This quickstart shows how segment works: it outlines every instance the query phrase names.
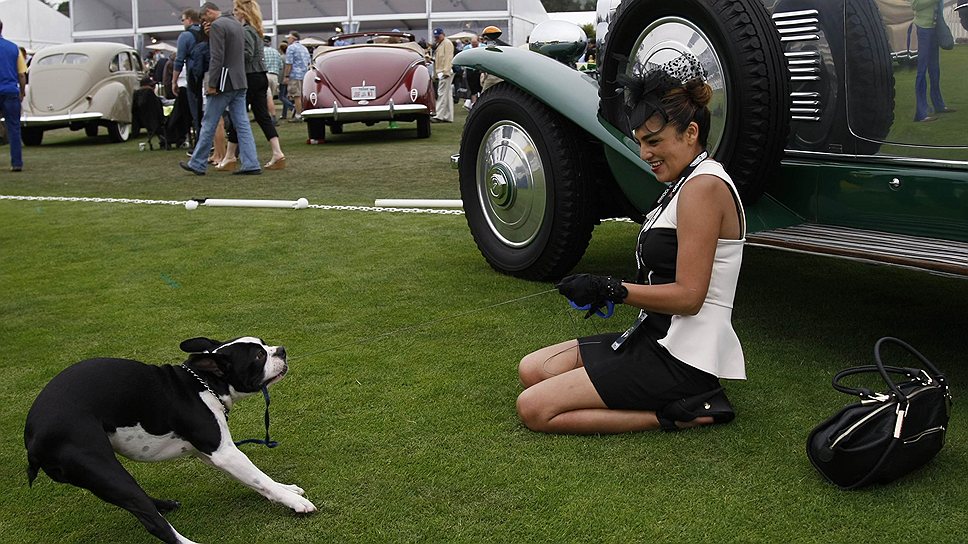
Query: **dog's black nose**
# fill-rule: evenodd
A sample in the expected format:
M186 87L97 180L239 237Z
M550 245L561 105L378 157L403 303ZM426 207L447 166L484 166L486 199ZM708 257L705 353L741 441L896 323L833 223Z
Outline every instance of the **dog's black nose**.
M275 353L278 357L282 358L286 358L286 351L284 346L278 346Z

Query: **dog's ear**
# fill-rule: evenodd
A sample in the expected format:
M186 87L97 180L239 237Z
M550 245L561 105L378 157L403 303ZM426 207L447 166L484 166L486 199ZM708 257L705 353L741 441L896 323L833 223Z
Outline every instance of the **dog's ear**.
M181 342L180 347L181 350L187 353L202 353L213 350L222 344L222 342L203 337L196 337Z
M227 360L225 356L217 353L206 353L202 354L193 354L189 357L189 361L194 368L200 371L210 373L220 378L224 376L223 366L227 364Z

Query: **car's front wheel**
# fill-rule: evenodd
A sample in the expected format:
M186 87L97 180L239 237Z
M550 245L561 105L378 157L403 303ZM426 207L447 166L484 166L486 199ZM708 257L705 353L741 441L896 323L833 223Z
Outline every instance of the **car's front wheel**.
M109 122L107 126L109 135L112 141L118 143L126 142L130 138L131 132L131 124L123 122Z
M477 246L489 264L498 271L527 279L543 280L560 278L578 262L588 245L595 222L591 212L590 180L582 169L579 133L576 127L528 94L509 84L501 83L482 95L467 118L461 139L459 173L461 194L467 221Z

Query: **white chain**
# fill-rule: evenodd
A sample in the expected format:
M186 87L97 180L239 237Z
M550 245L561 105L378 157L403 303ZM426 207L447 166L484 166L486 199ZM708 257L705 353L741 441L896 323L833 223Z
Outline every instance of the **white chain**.
M77 202L112 203L137 204L154 204L177 205L184 205L185 201L161 200L135 199L109 198L87 197L67 197L45 196L30 196L0 195L0 200L40 201Z
M129 204L164 205L172 205L183 206L186 201L168 200L86 197L31 196L0 195L0 200L30 201L108 203ZM327 210L398 213L431 214L456 215L463 215L465 211L458 209L434 209L412 208L395 208L367 206L321 205L310 204L308 208Z
M67 202L105 203L130 204L163 205L184 206L186 201L118 198L80 197L38 196L0 195L0 200L28 201ZM395 213L426 214L453 215L464 215L464 210L460 209L405 208L382 207L370 206L325 205L310 204L307 208L325 210ZM632 222L627 218L608 218L601 221Z

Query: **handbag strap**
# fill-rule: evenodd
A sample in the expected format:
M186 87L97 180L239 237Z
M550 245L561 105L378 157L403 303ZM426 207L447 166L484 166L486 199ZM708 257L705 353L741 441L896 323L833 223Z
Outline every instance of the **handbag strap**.
M849 387L839 383L848 376L865 373L880 373L880 368L876 365L864 365L846 369L839 372L835 375L832 381L833 388L843 393L860 396L862 398L873 398L877 397L877 393L867 388L861 387ZM882 367L889 373L894 374L903 375L910 379L914 378L923 372L919 369L888 366Z
M895 343L903 348L918 359L920 363L930 371L928 377L943 383L945 382L945 377L927 358L914 348L902 340L892 337L884 337L875 342L874 353L875 362L882 377L899 400L906 401L906 397L899 388L891 379L887 368L894 368L892 367L885 367L881 359L881 347L886 343Z
M832 386L838 391L863 398L879 398L879 394L867 388L861 387L849 387L841 383L848 376L865 373L878 373L899 401L906 401L906 396L902 391L891 375L903 376L909 379L915 379L922 375L941 383L945 383L945 377L928 359L907 343L893 337L884 337L876 342L874 350L875 365L865 365L846 369L839 372L833 377ZM899 345L915 356L928 372L921 368L888 366L883 363L881 355L881 348L886 343L894 343Z

